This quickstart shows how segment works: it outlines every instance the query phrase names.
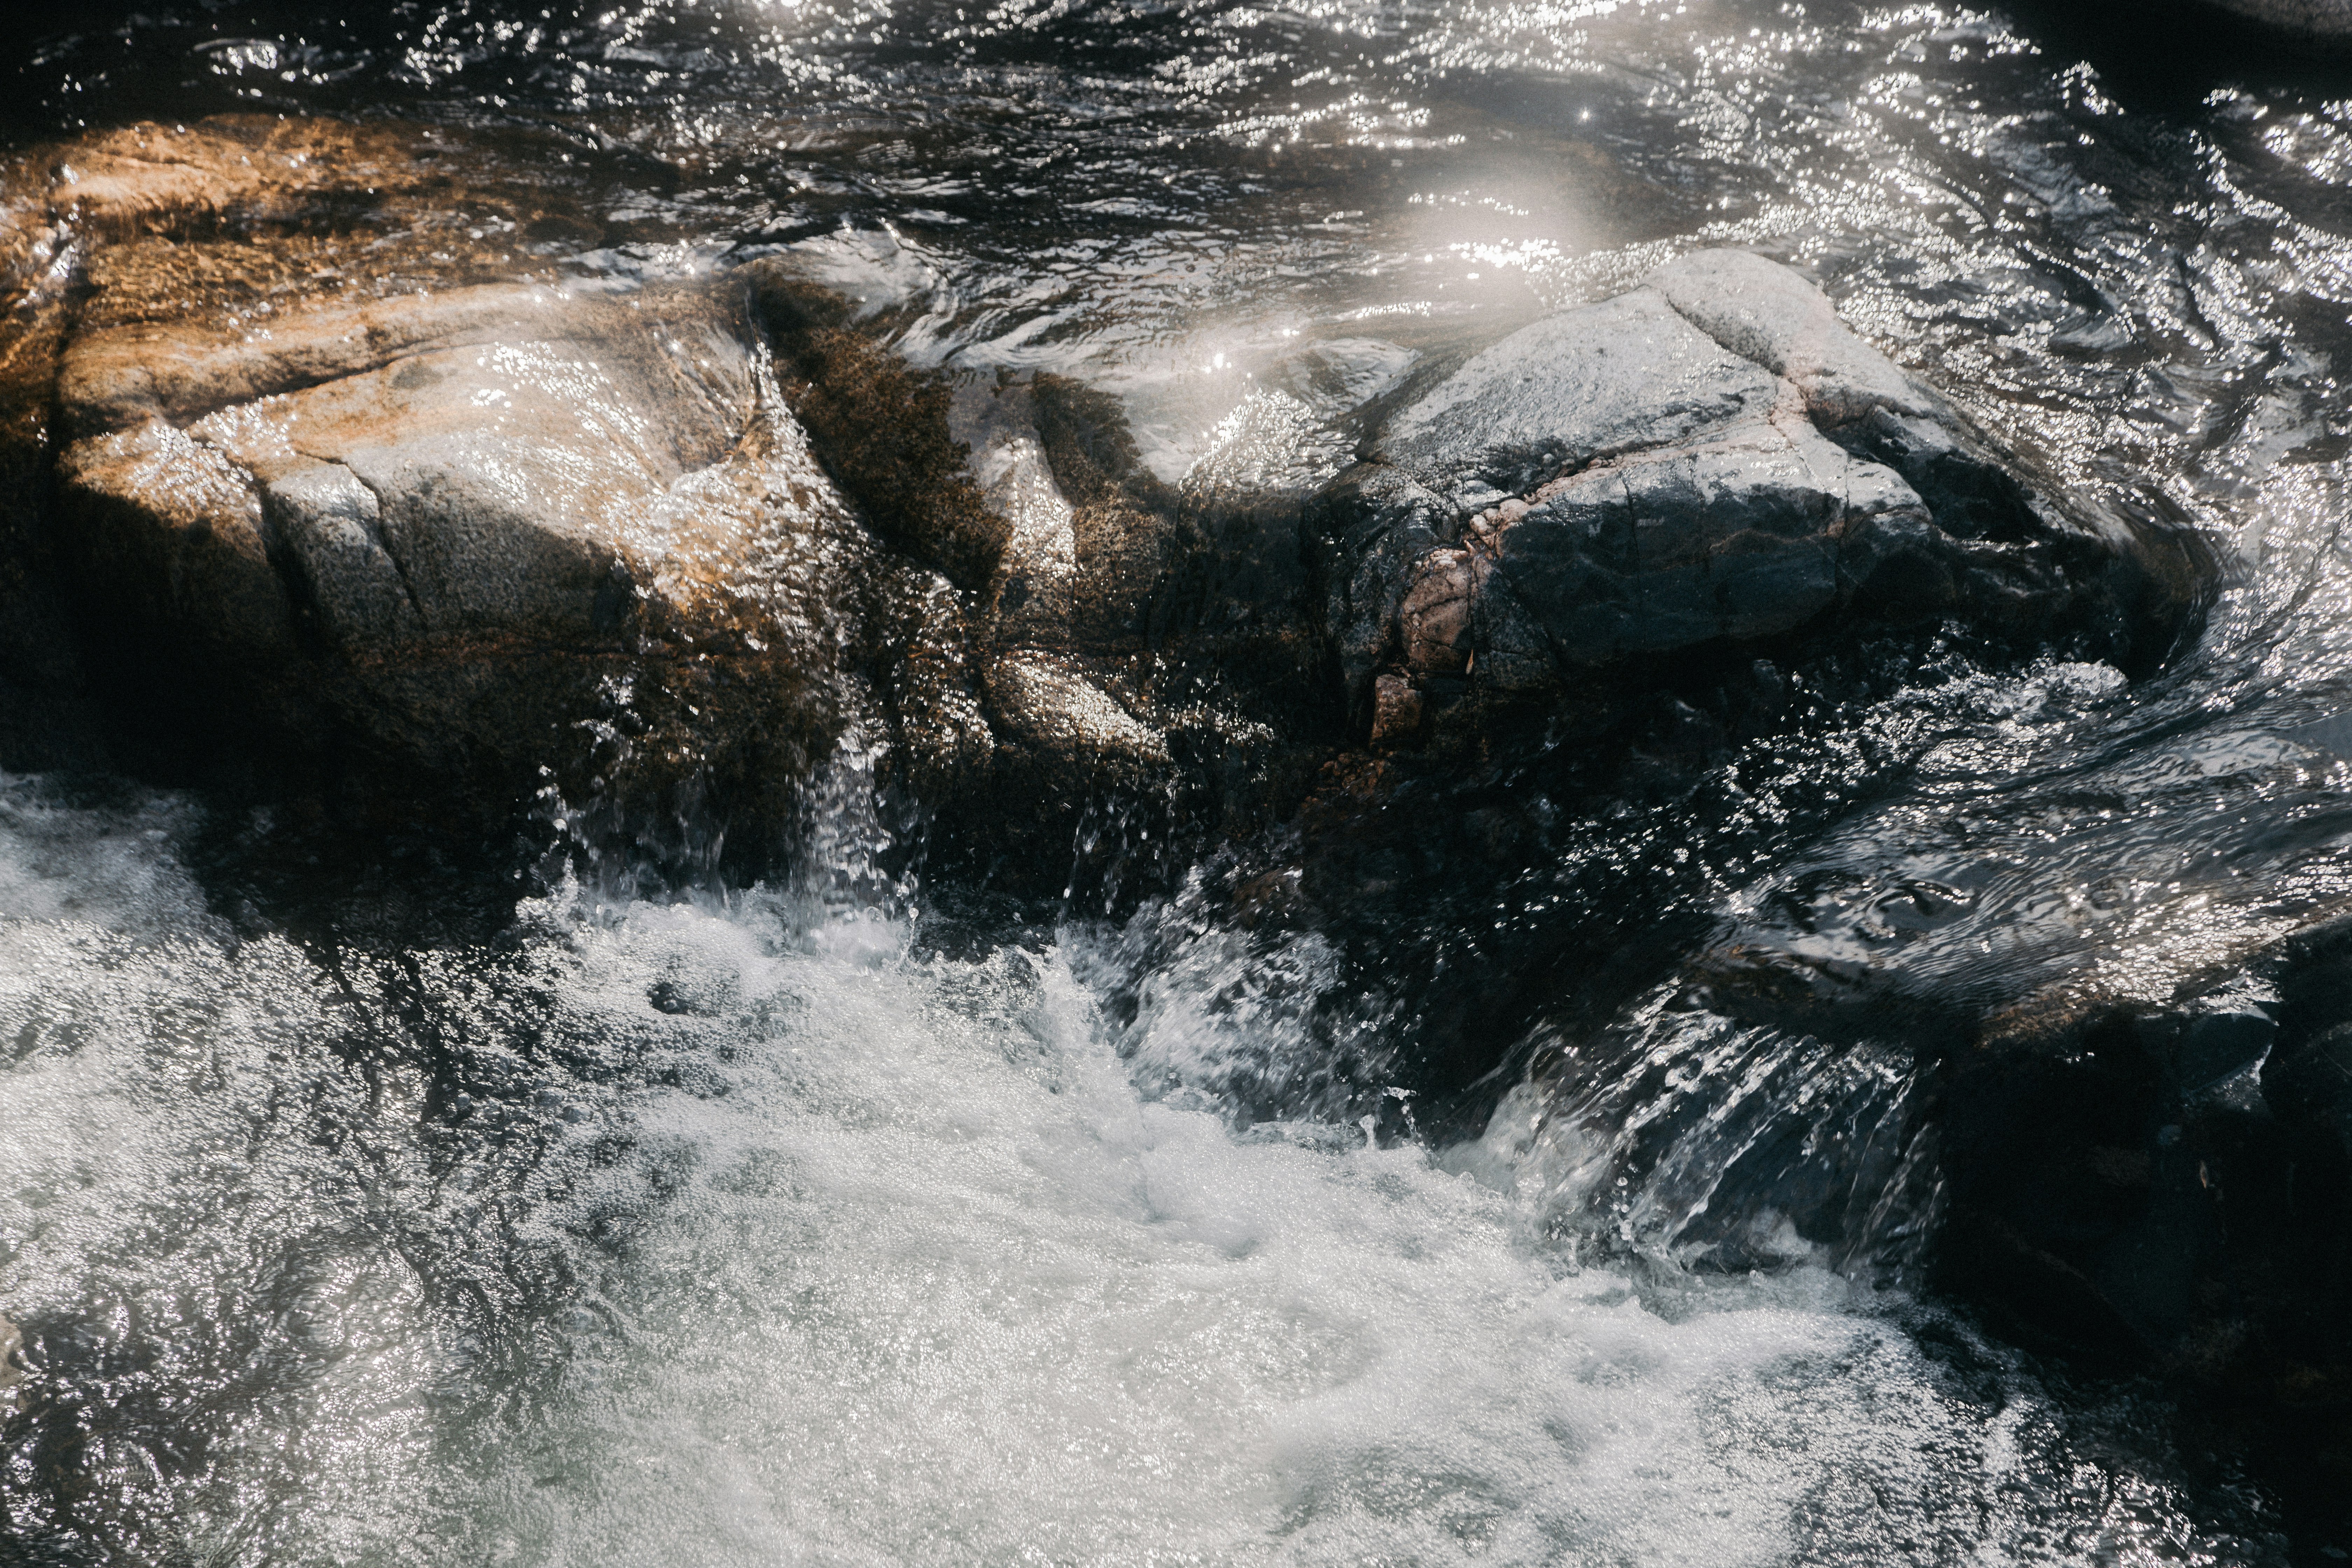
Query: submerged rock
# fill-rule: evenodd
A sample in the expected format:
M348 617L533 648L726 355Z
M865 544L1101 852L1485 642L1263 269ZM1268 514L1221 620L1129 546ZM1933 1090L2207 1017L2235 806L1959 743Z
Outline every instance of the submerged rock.
M2167 1373L2210 1422L2267 1455L2264 1464L2326 1534L2352 1520L2352 926L2338 915L2271 944L2244 964L2184 985L2169 1002L2083 1006L2029 1005L2006 1011L1948 1062L1939 1114L1952 1212L1940 1241L1941 1283L1978 1302L2010 1336L2094 1363Z
M1392 742L1404 705L1379 695L1401 680L1418 691L1439 735L1475 732L1511 714L1546 710L1642 662L1780 638L1822 627L1956 622L1975 636L2015 647L2066 644L2129 667L2150 668L2169 651L2203 601L2212 562L2193 531L2074 499L2022 477L1956 409L1844 328L1821 293L1787 268L1743 252L1703 252L1666 266L1633 292L1535 323L1487 349L1393 416L1354 467L1313 502L1330 584L1326 609L1355 711Z
M21 1331L6 1318L0 1316L0 1415L12 1412L17 1398L19 1385L25 1381L26 1374L17 1359L24 1342Z

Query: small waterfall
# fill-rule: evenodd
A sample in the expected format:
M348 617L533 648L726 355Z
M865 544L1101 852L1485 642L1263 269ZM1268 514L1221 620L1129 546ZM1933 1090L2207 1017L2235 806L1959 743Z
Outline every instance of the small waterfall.
M1840 1045L1681 1006L1664 993L1645 1001L1598 1039L1538 1049L1532 1076L1507 1093L1492 1116L1472 1167L1511 1169L1519 1192L1571 1246L1599 1257L1634 1257L1696 1271L1769 1269L1814 1261L1873 1285L1920 1284L1944 1200L1928 1072L1897 1044L1867 1041Z
M806 820L792 886L810 908L814 929L831 952L864 951L876 958L902 952L913 924L920 916L914 872L888 868L898 838L884 823L877 774L887 744L870 738L862 726L851 727L807 794Z

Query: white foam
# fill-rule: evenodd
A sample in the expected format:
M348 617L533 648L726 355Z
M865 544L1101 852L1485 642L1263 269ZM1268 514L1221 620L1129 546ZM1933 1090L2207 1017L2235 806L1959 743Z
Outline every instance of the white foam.
M524 910L520 953L415 955L436 1026L535 1084L528 1117L467 1146L425 1115L421 1065L393 1054L355 1068L342 988L292 945L216 931L160 847L147 868L0 902L0 1041L19 1041L0 1087L19 1135L0 1142L1 1311L156 1364L109 1394L128 1417L92 1464L93 1501L135 1557L215 1550L221 1562L695 1564L1782 1563L1791 1561L2158 1561L2189 1531L2161 1487L2076 1458L2021 1385L2000 1412L1948 1389L1934 1361L1825 1270L1656 1290L1603 1268L1571 1268L1509 1185L1509 1147L1448 1163L1325 1126L1234 1133L1213 1110L1141 1094L1065 950L915 963L874 943L809 941L778 900L592 911L563 897ZM1200 976L1163 993L1163 1040L1184 1037ZM78 1374L61 1363L37 1378L53 1397Z

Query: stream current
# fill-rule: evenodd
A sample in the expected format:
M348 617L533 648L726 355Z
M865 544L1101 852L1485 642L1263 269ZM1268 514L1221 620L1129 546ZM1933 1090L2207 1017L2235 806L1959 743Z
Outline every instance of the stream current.
M1412 1021L1332 947L1204 926L1178 895L1118 919L975 921L945 887L866 905L878 832L847 752L801 867L772 887L641 894L587 863L518 895L422 853L342 876L269 818L136 785L12 775L0 787L0 1298L29 1369L0 1453L0 1561L46 1564L2285 1563L2273 1501L2221 1457L2183 1451L2157 1390L2053 1372L1883 1268L1938 1201L1933 1157L1855 1162L1871 1260L1818 1243L1752 1155L1788 1131L1857 1142L1905 1122L1912 1062L1899 1032L1838 1049L1643 995L1608 1026L1668 1088L1586 1086L1571 1117L1504 1074L1477 1125L1425 1138L1361 1066ZM1504 963L1512 931L1582 930L1628 885L1706 933L1961 999L2070 981L2153 1001L2352 893L2352 563L2338 535L2352 437L2352 74L2148 73L2037 12L1823 4L774 5L729 0L587 9L413 4L355 18L276 5L158 5L44 41L8 108L20 135L244 107L551 126L663 168L571 266L609 279L692 274L779 252L887 310L905 353L956 371L1055 370L1121 397L1153 467L1178 477L1254 390L1278 389L1337 428L1420 361L1622 286L1696 244L1748 245L1810 270L1855 326L2080 486L2147 485L2210 532L2231 570L2198 643L2149 679L2067 661L1988 670L1947 649L1886 697L1748 745L1670 810L1603 814L1569 832L1453 961ZM1361 1036L1353 1098L1278 1091L1319 1078L1337 997Z

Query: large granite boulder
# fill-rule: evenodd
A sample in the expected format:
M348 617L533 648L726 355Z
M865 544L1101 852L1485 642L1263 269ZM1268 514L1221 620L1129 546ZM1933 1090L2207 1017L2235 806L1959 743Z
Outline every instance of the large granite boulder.
M426 132L258 121L131 129L18 163L6 185L20 300L10 352L25 362L11 414L54 480L43 545L73 595L98 673L142 716L143 738L218 770L226 759L405 810L436 791L500 809L550 788L575 807L602 799L653 823L698 817L783 829L794 791L850 730L919 711L898 738L940 766L987 739L963 673L958 605L939 572L868 528L819 462L783 395L740 288L694 281L618 286L548 264L602 232L525 163ZM40 298L50 273L79 279L68 325Z
M119 762L400 821L430 798L495 818L530 800L693 859L729 845L757 868L801 826L803 786L847 742L898 804L1028 891L1056 890L1088 814L1108 801L1136 833L1264 824L1339 739L1296 533L1300 475L1266 512L1268 443L1238 427L1198 485L1165 485L1141 464L1116 401L1061 378L926 372L887 347L887 326L772 260L707 277L646 280L614 262L611 222L643 168L604 168L566 142L261 119L108 132L19 158L0 181L10 321L0 340L0 460L17 479L0 559L49 620L0 652L0 677L32 691L73 684L41 658L77 639L118 714Z
M1664 267L1630 294L1541 321L1492 345L1400 412L1310 509L1328 560L1328 617L1357 721L1392 744L1489 726L1498 714L1549 710L1639 665L1839 626L1955 621L1979 638L2017 645L2064 645L2137 668L2160 661L2195 615L2211 577L2211 562L2194 531L2063 495L1999 454L1956 408L1853 334L1811 284L1765 258L1728 251L1697 253Z

